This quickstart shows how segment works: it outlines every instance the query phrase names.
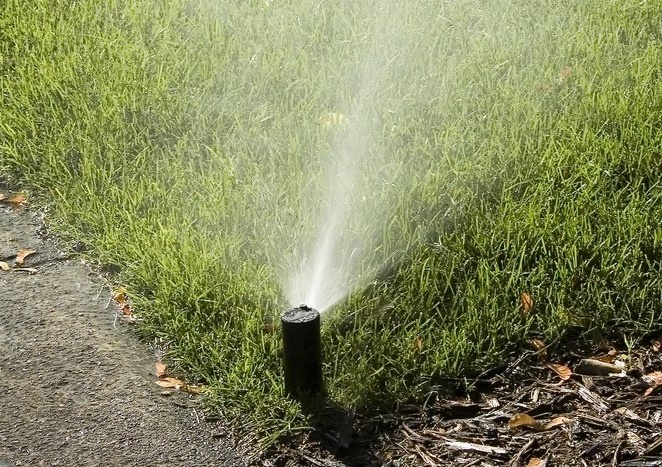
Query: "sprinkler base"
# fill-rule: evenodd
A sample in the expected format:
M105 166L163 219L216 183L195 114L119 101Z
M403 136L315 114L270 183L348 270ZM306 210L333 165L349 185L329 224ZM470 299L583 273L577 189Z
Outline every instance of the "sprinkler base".
M318 311L305 305L284 311L281 315L284 367L285 391L288 396L298 399L315 396L323 391L320 325L320 315Z

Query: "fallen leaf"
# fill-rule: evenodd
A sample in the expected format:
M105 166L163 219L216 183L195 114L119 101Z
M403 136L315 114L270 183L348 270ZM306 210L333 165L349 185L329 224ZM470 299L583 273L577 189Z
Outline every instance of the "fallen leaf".
M24 195L20 194L18 194L11 196L1 193L0 194L0 202L1 202L14 206L19 206L25 203L26 199Z
M165 372L165 365L160 362L157 362L157 376L159 376L159 380L155 381L157 385L164 388L173 389L192 394L196 395L207 391L207 387L202 385L190 385L183 381L177 378L169 377L164 376L163 372L161 377L159 374L161 369L159 363L163 366L162 370Z
M113 292L113 298L117 303L121 313L129 323L134 323L137 321L133 313L133 308L130 304L126 289L122 287Z
M572 423L573 421L572 419L565 417L560 416L555 418L546 424L544 425L544 429L547 430L554 428Z
M163 378L166 374L166 365L162 362L158 361L160 362L156 362L155 367L155 373L158 378Z
M136 315L126 315L122 317L124 321L129 324L134 324L139 320L134 316Z
M26 200L25 196L21 194L18 194L11 197L7 200L10 204L15 205L20 205L24 204Z
M645 375L642 379L651 386L645 391L644 396L648 396L658 387L662 385L662 371L655 371Z
M343 114L333 112L335 113L326 113L320 116L317 121L318 124L324 127L339 126L346 124L348 120L347 116Z
M170 377L164 377L155 382L158 385L165 388L170 388L179 389L185 385L183 381L176 378Z
M127 296L127 292L125 288L122 287L113 292L113 298L117 303L121 305L126 302Z
M558 83L561 84L565 82L572 74L572 68L570 67L565 67L559 72L558 79Z
M528 293L524 292L520 295L521 306L522 310L524 313L528 313L532 311L533 305L533 301L531 297Z
M552 85L546 83L542 83L537 86L537 90L543 92L548 92L552 90Z
M9 271L11 269L8 263L0 261L0 269L4 271Z
M508 425L510 429L521 427L526 427L531 428L535 430L540 431L544 430L544 426L540 422L536 420L532 417L526 414L522 413L515 414L509 421Z
M414 346L418 352L422 352L423 348L423 342L420 337L417 336L414 340Z
M25 258L30 255L36 253L36 250L22 249L17 253L15 260L15 264L18 265L23 265Z
M533 457L529 459L529 460L526 467L545 467L547 464L547 460L535 457Z
M603 355L598 356L591 358L594 360L600 361L606 363L613 363L616 358L618 355L618 351L612 348L609 352Z
M185 385L181 390L188 393L196 395L204 392L208 390L206 386L198 385Z
M561 364L551 363L547 363L547 367L553 371L564 381L569 380L572 375L572 371L566 366Z
M531 345L534 349L539 358L540 361L543 362L547 361L548 357L546 349L546 346L543 341L542 341L538 339L533 339L529 341Z

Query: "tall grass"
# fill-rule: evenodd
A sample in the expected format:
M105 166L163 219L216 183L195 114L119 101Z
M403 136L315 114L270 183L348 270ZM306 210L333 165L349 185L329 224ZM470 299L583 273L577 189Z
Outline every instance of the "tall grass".
M122 271L112 280L129 288L142 321L139 330L168 344L170 359L191 378L211 386L210 401L244 424L259 426L267 441L307 424L296 404L283 398L277 315L286 305L281 286L288 262L314 234L324 188L324 171L347 127L320 128L316 119L325 112L350 112L365 86L365 63L385 50L394 51L392 64L372 82L359 119L347 124L365 126L370 137L355 194L356 204L368 200L349 227L368 237L367 266L391 258L372 283L357 290L324 319L325 374L332 398L365 411L390 408L402 401L424 399L445 376L471 374L523 346L532 332L551 342L573 328L642 333L661 324L662 196L662 3L629 0L460 2L421 0L405 8L368 2L264 1L112 1L2 0L0 4L0 172L31 192L33 203L49 205L49 222L64 238L84 246L86 255ZM522 313L518 298L523 291L534 297L532 313ZM375 219L366 234L360 219L370 213Z

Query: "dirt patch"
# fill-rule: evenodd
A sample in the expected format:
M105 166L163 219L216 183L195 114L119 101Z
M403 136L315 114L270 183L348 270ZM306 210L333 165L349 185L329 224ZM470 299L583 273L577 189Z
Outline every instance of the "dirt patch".
M110 301L110 292L99 279L77 260L64 255L50 242L41 240L36 233L41 226L39 219L25 210L0 205L0 259L13 269L0 272L0 466L173 466L244 465L229 446L229 441L220 436L218 427L202 421L199 407L195 399L185 394L161 395L162 389L155 384L154 366L156 359L153 351L139 342L129 328L115 320L115 303ZM20 249L35 250L24 261L23 270L16 270L15 257Z

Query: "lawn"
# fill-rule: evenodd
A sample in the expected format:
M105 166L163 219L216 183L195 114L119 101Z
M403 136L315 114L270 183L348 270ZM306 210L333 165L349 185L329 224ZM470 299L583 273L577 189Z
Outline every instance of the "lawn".
M323 311L324 373L331 399L361 412L388 411L401 403L423 401L442 390L444 378L472 375L529 346L534 337L552 346L578 333L588 345L597 337L632 340L662 325L662 2L636 0L494 0L384 2L292 0L288 1L0 0L0 174L25 191L34 207L47 207L49 226L67 243L106 270L112 270L111 284L127 289L140 321L135 328L167 349L167 364L191 381L208 386L206 400L240 425L257 429L265 444L309 425L298 404L283 397L278 313L303 301Z

